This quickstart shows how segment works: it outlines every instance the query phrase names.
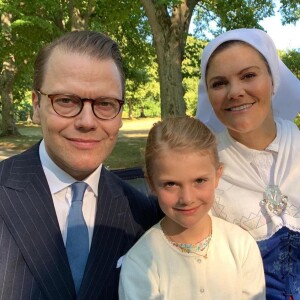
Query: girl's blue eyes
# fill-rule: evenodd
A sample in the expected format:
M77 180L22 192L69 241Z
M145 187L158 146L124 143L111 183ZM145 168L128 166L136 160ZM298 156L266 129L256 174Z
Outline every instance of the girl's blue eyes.
M177 186L179 185L174 182L164 182L166 183L162 183L161 186L163 188L172 188ZM201 184L207 181L206 179L198 178L200 179L196 179L195 182L197 185L200 184Z
M163 185L166 187L172 187L176 185L174 182L168 182Z

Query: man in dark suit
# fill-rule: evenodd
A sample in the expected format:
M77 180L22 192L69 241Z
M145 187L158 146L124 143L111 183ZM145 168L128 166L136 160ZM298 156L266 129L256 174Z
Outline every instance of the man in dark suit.
M36 58L32 98L34 112L32 120L41 125L44 140L25 152L0 162L0 299L117 299L119 274L123 256L142 234L147 229L160 219L159 213L154 202L131 187L103 167L102 163L110 154L115 144L119 129L122 125L121 115L125 89L125 82L118 45L107 36L96 32L81 31L68 33L42 49ZM75 288L69 257L66 248L68 236L68 217L71 209L73 192L71 187L74 182L85 182L87 187L84 193L82 212L88 235L88 256L78 288Z

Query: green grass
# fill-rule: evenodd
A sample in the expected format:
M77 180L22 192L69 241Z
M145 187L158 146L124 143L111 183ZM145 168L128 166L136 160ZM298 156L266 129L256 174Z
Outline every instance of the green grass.
M154 118L147 118L143 119L137 119L133 120L123 119L123 125L120 131L118 140L112 153L105 163L110 169L117 169L138 166L143 166L143 153L147 136L152 124L159 120ZM21 134L19 137L10 137L8 138L0 137L0 150L4 150L8 153L11 152L12 154L26 150L42 138L41 131L39 126L22 124L18 124L18 128Z
M127 167L143 166L144 162L143 154L148 133L153 124L160 119L148 118L145 119L127 120L123 120L123 125L120 131L118 140L114 149L110 157L106 160L105 165L112 169L129 168Z
M18 129L21 135L17 137L0 137L0 150L5 150L7 153L12 152L20 152L26 150L41 139L41 131L39 126L33 125L18 124Z

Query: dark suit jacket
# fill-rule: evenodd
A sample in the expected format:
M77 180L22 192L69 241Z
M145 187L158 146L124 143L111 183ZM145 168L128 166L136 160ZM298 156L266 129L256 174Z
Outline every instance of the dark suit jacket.
M38 144L21 154L0 162L0 299L27 299L76 299L75 290L65 248L56 215L51 194L40 160L38 152ZM99 185L96 219L90 252L82 284L77 299L117 299L119 273L121 269L117 265L119 258L123 256L142 234L145 230L158 221L161 216L158 212L155 203L110 172L102 168Z

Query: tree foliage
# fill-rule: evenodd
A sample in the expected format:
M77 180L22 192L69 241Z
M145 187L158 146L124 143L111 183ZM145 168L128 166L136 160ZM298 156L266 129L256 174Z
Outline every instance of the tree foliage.
M256 28L263 29L259 23L261 20L274 14L274 4L272 0L245 0L223 1L208 1L201 1L200 0L195 12L196 36L203 38L205 38L205 33L210 33L215 36L225 31L240 28Z
M296 24L296 23L300 18L300 4L299 0L280 0L281 3L279 11L281 13L282 17L282 21L284 25L289 23Z
M14 107L22 118L28 114L29 106L24 95L31 89L32 65L38 50L45 44L67 31L90 29L107 33L117 41L122 52L127 82L126 104L125 109L128 116L154 116L158 114L164 117L172 115L194 114L197 100L197 92L200 75L200 59L203 47L208 39L226 30L242 27L261 28L259 24L261 20L274 14L274 0L234 0L230 1L214 0L124 0L118 1L94 0L28 0L24 1L10 0L0 0L0 12L1 20L0 43L0 78L3 128L7 134L15 133ZM300 5L298 0L280 0L280 9L284 23L295 23L300 18ZM299 77L299 52L291 51L282 58L295 74ZM193 17L195 33L193 38L188 32Z
M0 12L2 29L0 33L0 40L4 46L0 50L0 83L6 84L6 88L1 95L2 111L2 134L7 135L16 134L10 129L15 122L14 118L13 107L20 104L26 92L31 89L33 62L38 50L44 45L67 31L91 29L104 32L110 35L119 43L124 59L124 65L127 78L133 80L138 69L143 70L148 65L152 50L147 41L149 34L149 27L145 19L144 13L139 2L127 0L118 1L117 5L111 5L111 2L102 0L87 0L83 1L69 0L47 0L43 1L33 0L22 1L10 0L0 1ZM4 31L4 20L8 20L9 16L9 21Z
M198 1L196 0L170 1L160 0L140 0L144 8L152 31L153 41L158 63L158 68L160 84L161 106L161 113L162 117L177 115L184 115L186 112L186 107L183 100L184 92L182 82L182 64L187 35L194 8Z
M291 70L296 77L300 80L300 49L293 49L295 50L281 51L280 54L281 59L287 67Z
M0 82L2 87L1 91L2 113L2 135L17 135L18 133L15 126L14 109L15 104L20 102L23 97L25 92L30 88L30 80L32 72L32 67L33 59L42 42L52 39L59 34L54 23L46 18L45 14L51 14L51 6L47 11L41 2L33 1L20 2L20 1L7 0L1 2L1 29L0 38L4 45L0 51L1 63Z
M182 65L183 82L184 94L184 100L186 104L186 114L192 116L196 114L197 103L198 99L198 87L200 76L200 59L202 55L202 52L207 42L204 42L190 35L189 35L187 39L187 43L186 43L184 59Z
M184 93L182 67L183 60L186 48L186 41L192 16L195 15L196 33L197 37L206 40L206 32L217 34L225 30L243 27L253 27L260 28L259 21L273 14L274 5L272 0L236 0L232 1L194 0L180 0L176 1L158 0L140 0L144 8L150 24L158 63L160 86L162 117L173 115L181 115L186 113L186 104L184 101Z

